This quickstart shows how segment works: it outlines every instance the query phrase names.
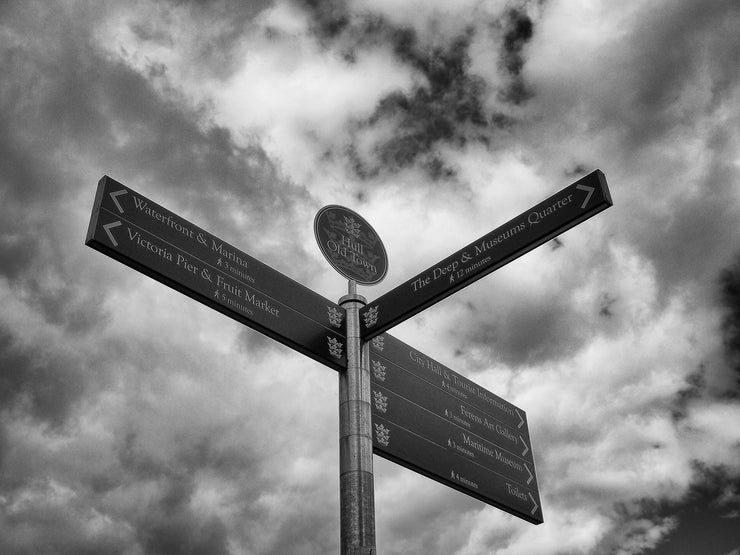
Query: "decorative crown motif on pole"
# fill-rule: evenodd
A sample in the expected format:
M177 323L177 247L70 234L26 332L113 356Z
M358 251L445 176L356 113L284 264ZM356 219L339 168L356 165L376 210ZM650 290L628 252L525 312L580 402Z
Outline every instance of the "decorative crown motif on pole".
M376 306L368 309L363 315L364 321L367 328L374 326L377 322L378 318L379 308L380 307Z
M374 425L376 436L376 440L382 445L386 447L389 445L390 435L390 430L382 424L373 423Z
M344 216L345 226L347 233L357 239L360 235L360 223L356 222L353 217Z
M381 391L373 391L373 397L375 408L382 413L386 413L387 409L387 396L383 395Z
M342 355L342 351L343 343L339 342L336 338L334 338L327 336L328 344L328 348L331 355L335 358L339 359Z
M373 373L376 379L383 382L385 381L386 373L386 367L379 361L371 361L373 368Z
M331 325L338 328L341 327L344 315L343 311L333 307L327 307L327 313L329 321Z
M371 340L373 345L377 350L382 352L384 348L384 336L380 335L375 337Z

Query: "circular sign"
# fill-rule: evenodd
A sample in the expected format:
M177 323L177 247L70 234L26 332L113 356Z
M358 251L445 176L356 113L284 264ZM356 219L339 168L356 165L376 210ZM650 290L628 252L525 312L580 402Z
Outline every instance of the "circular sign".
M387 255L383 244L370 224L352 210L338 205L328 205L319 210L314 220L314 232L321 251L330 264L342 275L361 284L370 285L380 282L386 275L388 266Z

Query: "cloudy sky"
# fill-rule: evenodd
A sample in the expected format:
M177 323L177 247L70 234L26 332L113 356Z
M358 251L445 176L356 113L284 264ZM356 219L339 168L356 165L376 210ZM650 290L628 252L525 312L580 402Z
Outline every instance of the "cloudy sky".
M607 177L615 206L393 329L394 335L527 411L545 520L537 527L378 457L374 458L378 553L386 554L740 554L740 103L740 5L734 0L560 0L148 1L0 1L0 553L216 555L338 553L339 546L337 373L83 245L98 178L109 175L336 302L347 284L324 260L312 235L313 216L323 205L340 203L370 221L385 243L390 265L386 281L360 290L370 301L598 167Z

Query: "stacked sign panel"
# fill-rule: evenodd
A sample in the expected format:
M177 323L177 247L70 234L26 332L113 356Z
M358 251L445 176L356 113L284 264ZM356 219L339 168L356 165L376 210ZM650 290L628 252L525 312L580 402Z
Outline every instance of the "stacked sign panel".
M277 340L338 371L346 368L344 309L254 258L129 188L106 176L99 183L86 242L91 247Z
M429 357L386 333L374 338L370 347L373 435L374 453L538 525L543 521L535 468L525 412Z

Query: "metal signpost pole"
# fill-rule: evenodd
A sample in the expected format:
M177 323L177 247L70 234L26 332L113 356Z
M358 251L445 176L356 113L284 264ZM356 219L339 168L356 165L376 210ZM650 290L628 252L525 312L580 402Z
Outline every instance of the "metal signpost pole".
M359 318L359 311L366 303L366 299L356 293L356 282L350 279L347 294L339 300L339 304L346 309L347 370L339 373L340 522L341 555L376 555L375 536L373 463L373 452L371 422L371 391L369 365L369 344L361 345Z

